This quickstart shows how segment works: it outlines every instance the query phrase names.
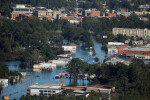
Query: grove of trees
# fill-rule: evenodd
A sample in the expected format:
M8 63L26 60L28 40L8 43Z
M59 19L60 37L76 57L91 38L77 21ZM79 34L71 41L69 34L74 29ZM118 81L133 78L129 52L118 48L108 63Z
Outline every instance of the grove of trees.
M111 85L116 87L116 93L121 95L116 97L114 96L113 95L114 100L147 100L150 98L149 93L150 85L149 87L150 80L149 78L150 74L150 65L144 64L145 63L141 60L137 59L132 60L131 64L128 66L122 63L112 64L107 64L105 63L101 65L97 64L89 64L89 65L79 59L75 58L69 63L68 67L69 71L68 71L73 77L76 80L79 74L84 73L82 74L88 73L86 74L91 75L95 74L97 76L89 82L91 83L89 84L104 84ZM137 95L135 96L133 98L133 95ZM114 94L115 96L115 93Z

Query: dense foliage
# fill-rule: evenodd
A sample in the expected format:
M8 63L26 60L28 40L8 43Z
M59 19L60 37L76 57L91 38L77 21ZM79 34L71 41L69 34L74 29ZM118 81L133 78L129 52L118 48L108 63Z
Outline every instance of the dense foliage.
M104 1L106 0L87 0L84 2L80 2L79 4L79 8L87 9L94 8L101 10L103 7Z
M62 22L60 21L55 21L53 22L45 20L42 21L34 19L25 19L21 21L14 21L2 19L0 21L0 54L2 55L4 55L0 57L1 62L3 60L13 60L18 59L22 61L30 60L38 62L40 59L51 59L56 58L56 54L58 54L62 52L61 46L63 37L62 38L61 33L55 31L61 29L62 26Z
M88 75L91 75L95 74L96 76L93 80L92 78L91 84L106 84L111 85L116 87L116 93L119 93L119 96L115 97L113 97L117 100L138 100L148 100L149 96L149 92L150 86L148 85L150 82L149 76L150 74L150 65L146 65L143 61L138 59L134 59L130 65L128 66L122 63L112 64L105 64L105 63L101 65L97 64L83 65L85 63L77 59L73 59L69 66L70 71L68 72L72 72L71 76L72 75L76 78L75 76L77 76L81 73L88 73ZM136 95L136 97L133 97L133 95Z
M1 61L10 60L18 60L16 59L23 61L39 62L40 60L44 60L55 59L57 54L63 53L61 46L63 43L63 39L67 39L71 42L77 41L81 41L88 47L93 44L91 37L91 35L81 27L79 27L72 25L67 21L63 20L57 20L53 21L53 22L46 19L41 21L36 18L32 17L34 18L26 18L22 20L18 20L14 21L6 19L0 19L0 54L2 55L0 58Z
M18 71L9 71L8 67L6 65L2 64L0 64L0 73L1 71L0 75L0 79L8 79L10 75L11 76L19 76L17 75L22 76Z

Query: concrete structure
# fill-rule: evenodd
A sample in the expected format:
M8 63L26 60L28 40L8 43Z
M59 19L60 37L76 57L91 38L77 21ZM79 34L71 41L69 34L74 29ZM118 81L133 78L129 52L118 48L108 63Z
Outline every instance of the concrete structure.
M49 86L41 85L34 85L30 86L30 87L26 89L26 94L29 95L39 95L50 96L54 94L60 93L64 90L60 89L61 87L61 85L47 85Z
M108 47L108 54L112 54L110 55L117 54L123 54L123 50L126 48L128 48L128 45L124 45L124 43L118 42L108 42L107 49Z
M22 4L17 4L16 6L11 8L12 12L11 10L11 18L14 19L15 19L21 15L24 15L29 16L33 15L33 9L30 5Z
M8 79L0 79L0 85L3 87L7 87L8 85Z
M45 10L36 10L35 13L36 16L39 17L46 17L47 15L47 11Z
M35 11L35 15L40 18L45 18L43 17L50 19L57 19L59 14L61 14L61 11L57 11L49 9L43 8L42 9L38 9Z
M144 29L138 29L124 28L113 28L113 34L116 35L120 34L128 36L133 36L136 37L134 36L145 37L150 36L150 30L146 28Z
M91 92L92 90L96 92L100 92L99 91L103 93L107 93L110 94L111 92L115 92L115 87L106 85L101 85L97 84L95 85L89 85L86 90L86 92Z

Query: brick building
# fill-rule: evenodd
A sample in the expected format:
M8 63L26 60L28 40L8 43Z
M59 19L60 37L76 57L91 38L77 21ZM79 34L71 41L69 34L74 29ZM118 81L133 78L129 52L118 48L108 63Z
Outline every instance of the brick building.
M126 49L124 50L124 54L128 55L129 54L137 54L146 55L150 55L150 46L149 48L139 47L134 47L136 48L132 48Z
M82 12L82 16L95 17L99 17L100 15L100 11L95 11L95 9L91 10L90 8L89 10L85 10Z
M128 48L128 45L125 45L116 47L118 50L118 54L123 54L124 49Z

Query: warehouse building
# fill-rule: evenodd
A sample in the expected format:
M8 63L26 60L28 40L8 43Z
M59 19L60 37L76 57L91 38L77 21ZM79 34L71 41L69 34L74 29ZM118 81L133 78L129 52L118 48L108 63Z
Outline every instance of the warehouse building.
M128 57L132 58L145 59L150 59L150 47L136 47L134 48L129 48L124 50L124 54Z

